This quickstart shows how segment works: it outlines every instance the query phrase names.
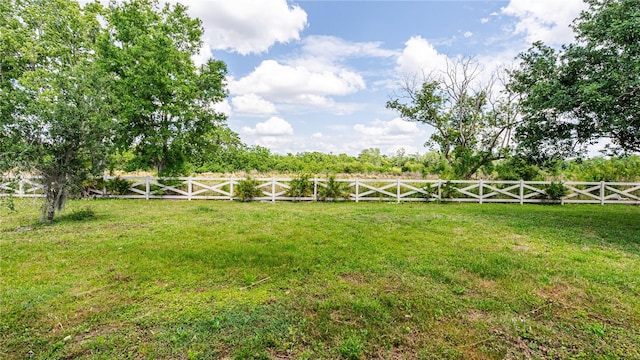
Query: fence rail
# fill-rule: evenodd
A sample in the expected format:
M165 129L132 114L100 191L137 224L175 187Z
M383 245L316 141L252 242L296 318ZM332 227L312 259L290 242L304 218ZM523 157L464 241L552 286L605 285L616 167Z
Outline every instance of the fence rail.
M392 202L425 201L491 203L532 203L555 202L564 204L577 203L606 204L629 204L640 205L640 183L620 182L562 182L566 194L559 199L550 199L551 182L545 181L439 180L393 179L355 179L335 179L347 192L346 201L388 201ZM100 198L207 200L236 200L235 190L243 178L210 178L190 177L168 178L124 176L120 177L106 176L84 189L84 196ZM261 194L253 200L260 201L318 201L323 188L327 187L328 179L320 178L308 179L314 190L306 197L287 197L293 178L256 178ZM44 190L37 177L0 177L0 197L11 195L17 197L42 197ZM121 186L114 189L116 182Z

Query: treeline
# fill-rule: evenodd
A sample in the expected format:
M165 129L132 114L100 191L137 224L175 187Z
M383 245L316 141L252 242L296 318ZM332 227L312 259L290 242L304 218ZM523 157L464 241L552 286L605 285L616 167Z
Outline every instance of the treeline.
M408 154L402 149L392 155L382 154L379 148L366 149L356 156L344 154L330 154L319 152L305 152L285 155L274 153L265 147L241 145L206 154L201 158L185 165L186 173L198 175L208 173L222 174L237 173L250 173L266 175L327 175L340 174L344 175L399 176L411 178L459 179L442 154L435 151L425 153ZM484 166L475 174L474 178L505 180L565 180L595 182L633 182L640 181L640 155L632 155L620 157L601 157L560 160L540 165L534 165L519 157L512 157L502 160L497 160ZM111 173L131 173L152 170L140 167L134 156L125 154L115 157L110 169Z

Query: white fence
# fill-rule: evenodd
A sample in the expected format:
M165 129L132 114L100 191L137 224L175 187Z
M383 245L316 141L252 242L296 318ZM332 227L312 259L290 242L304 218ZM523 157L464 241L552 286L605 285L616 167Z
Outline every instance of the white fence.
M548 193L551 182L541 181L435 180L390 179L335 179L345 191L345 200L358 201L388 201L395 202L418 201L468 202L481 203L540 203L554 201L549 199ZM125 176L121 177L105 177L84 190L84 196L100 198L156 199L204 200L237 200L236 189L243 178L202 178L194 177L166 178ZM555 201L563 204L576 203L607 204L631 204L640 205L640 183L606 182L563 182L566 193L561 199ZM323 189L327 188L328 179L320 178L308 179L313 189L307 197L292 197L288 195L292 178L256 178L257 185L262 195L253 199L257 201L319 201L322 197ZM36 178L1 178L0 183L0 196L12 195L18 197L43 197L43 188Z

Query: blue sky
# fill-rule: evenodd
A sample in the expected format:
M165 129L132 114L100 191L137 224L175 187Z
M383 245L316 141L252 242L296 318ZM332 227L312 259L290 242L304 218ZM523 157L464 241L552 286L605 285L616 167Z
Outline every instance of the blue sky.
M390 155L402 148L408 153L428 151L423 145L432 131L426 125L401 121L394 112L385 109L385 103L406 76L442 70L447 61L462 56L474 56L487 73L502 64L510 64L519 52L527 49L534 40L542 40L551 45L558 45L574 40L569 24L585 6L580 0L434 1L216 0L191 0L182 2L189 6L191 14L201 19L205 28L205 42L199 60L212 56L227 63L229 71L228 83L229 99L216 107L228 114L228 124L248 145L261 145L279 153L317 151L356 155L365 148L375 147Z

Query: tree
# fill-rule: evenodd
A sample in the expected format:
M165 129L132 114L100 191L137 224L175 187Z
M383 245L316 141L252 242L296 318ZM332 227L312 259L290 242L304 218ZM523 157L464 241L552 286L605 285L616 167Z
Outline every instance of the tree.
M369 148L361 151L361 153L357 156L357 160L364 165L370 165L370 171L379 171L383 164L384 157L381 152L380 148Z
M132 149L140 165L147 167L155 167L160 175L171 175L185 172L184 166L199 147L207 145L207 135L225 122L225 115L214 112L212 105L226 97L225 84L226 65L221 61L210 60L200 67L196 67L191 57L199 52L203 30L200 20L189 18L186 7L179 4L172 6L168 4L160 9L157 1L145 0L133 0L119 5L112 3L107 14L108 30L101 40L100 52L102 65L117 78L118 95L121 101L117 146L122 151Z
M2 57L0 61L2 109L0 128L1 171L24 171L41 176L44 187L45 200L42 209L43 221L53 221L56 210L61 210L69 194L80 188L83 181L92 175L101 174L108 153L111 128L109 78L95 65L95 41L101 30L97 16L101 9L100 5L94 4L81 8L77 2L66 0L3 0L1 4L0 39Z
M576 33L576 42L556 50L540 42L536 43L526 52L519 55L521 62L520 67L512 72L509 88L521 96L520 102L524 120L517 131L520 150L532 160L539 162L554 158L563 158L584 153L589 145L603 138L610 139L609 150L613 153L640 152L640 0L587 0L589 8L576 19L572 27Z
M415 80L406 81L401 90L401 95L387 102L387 108L396 110L403 120L416 121L431 126L435 131L425 145L438 149L452 168L456 177L470 178L482 167L497 159L503 158L509 151L512 131L516 123L516 111L513 98L508 92L494 90L494 85L503 78L501 72L495 73L487 83L480 83L480 66L472 59L468 58L448 63L447 70L442 73L434 73L424 76L421 83Z

